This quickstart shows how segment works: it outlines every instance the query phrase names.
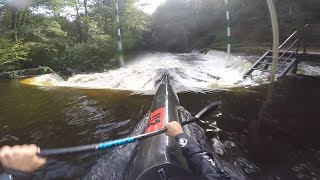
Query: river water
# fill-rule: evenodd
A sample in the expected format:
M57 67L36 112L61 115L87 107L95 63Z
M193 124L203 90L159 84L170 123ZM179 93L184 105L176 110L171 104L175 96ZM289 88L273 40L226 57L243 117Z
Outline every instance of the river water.
M196 130L205 133L200 138L210 146L221 166L234 177L241 179L320 179L320 142L319 138L320 112L320 77L306 75L289 76L272 84L264 83L263 75L258 73L251 79L242 79L242 75L250 66L255 57L228 54L216 51L211 51L207 54L192 53L188 54L154 53L144 54L130 61L125 67L108 71L102 73L75 75L66 80L57 75L43 75L35 78L0 82L0 145L8 145L35 143L43 148L55 148L80 145L121 138L141 133L144 128L143 124L149 111L154 93L154 87L163 73L169 73L174 86L178 92L179 99L182 107L192 114L196 113L209 103L218 100L224 102L218 116L214 115L205 119L200 123L201 129ZM129 159L134 155L133 150L137 144L133 144L99 152L93 152L49 158L47 165L35 174L42 179L119 179L123 178L126 170L130 166ZM319 75L320 68L303 63L298 72L310 75Z

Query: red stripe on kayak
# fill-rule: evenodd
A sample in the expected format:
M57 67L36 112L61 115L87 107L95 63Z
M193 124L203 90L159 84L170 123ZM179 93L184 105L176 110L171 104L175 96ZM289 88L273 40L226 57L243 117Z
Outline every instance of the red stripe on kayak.
M164 110L164 108L160 108L156 110L151 113L148 120L147 127L145 131L145 133L147 133L157 130L161 129L163 126Z

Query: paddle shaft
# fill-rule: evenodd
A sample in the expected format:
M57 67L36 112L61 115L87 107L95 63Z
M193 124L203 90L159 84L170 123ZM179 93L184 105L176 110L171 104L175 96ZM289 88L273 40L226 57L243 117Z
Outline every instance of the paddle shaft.
M73 153L90 151L107 149L113 147L127 144L141 140L158 135L163 133L167 130L166 128L162 128L162 129L151 132L131 137L110 141L99 143L93 144L74 147L63 148L55 149L46 149L42 150L36 155L40 156L46 156L55 155L68 154ZM196 116L191 118L190 120L181 122L182 127L183 126L197 121L201 118L204 117L216 109L222 104L219 100L218 102L214 102L210 104L200 111Z

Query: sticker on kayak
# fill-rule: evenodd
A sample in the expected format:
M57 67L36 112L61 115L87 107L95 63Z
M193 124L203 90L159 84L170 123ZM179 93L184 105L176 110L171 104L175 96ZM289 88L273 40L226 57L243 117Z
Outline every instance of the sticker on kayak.
M145 133L148 133L156 130L160 130L163 126L164 110L164 108L160 108L156 110L151 113L148 120L147 127L145 131Z

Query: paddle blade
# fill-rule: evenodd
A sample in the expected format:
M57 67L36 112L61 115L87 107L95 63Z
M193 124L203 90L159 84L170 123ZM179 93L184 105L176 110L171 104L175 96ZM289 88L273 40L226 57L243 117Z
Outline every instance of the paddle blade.
M197 121L206 116L214 111L222 105L222 102L220 101L216 101L218 102L214 102L210 104L203 109L197 114L196 115L196 116L187 121L185 121L181 122L182 127L183 126L187 124L193 123L193 122Z
M203 109L196 115L195 114L195 118L201 119L202 118L206 116L214 111L222 105L222 102L221 101L218 101L214 102L210 104Z

